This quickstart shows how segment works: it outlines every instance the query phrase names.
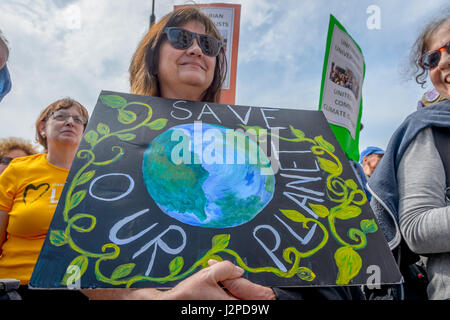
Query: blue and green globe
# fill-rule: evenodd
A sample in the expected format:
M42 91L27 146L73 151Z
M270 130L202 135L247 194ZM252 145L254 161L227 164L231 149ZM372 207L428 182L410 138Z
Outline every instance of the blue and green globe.
M143 178L148 192L162 211L169 216L189 225L210 228L221 228L234 227L245 223L253 219L272 200L275 187L275 180L270 161L260 146L246 135L240 132L217 125L196 123L179 125L171 128L156 137L150 144L143 157Z

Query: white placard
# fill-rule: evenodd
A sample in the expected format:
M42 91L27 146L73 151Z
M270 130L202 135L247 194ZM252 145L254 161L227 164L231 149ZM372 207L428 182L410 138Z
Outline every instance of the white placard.
M332 41L329 50L328 62L324 85L322 104L321 108L329 123L347 128L354 140L360 109L361 93L364 71L364 60L360 51L351 38L335 24L333 31Z

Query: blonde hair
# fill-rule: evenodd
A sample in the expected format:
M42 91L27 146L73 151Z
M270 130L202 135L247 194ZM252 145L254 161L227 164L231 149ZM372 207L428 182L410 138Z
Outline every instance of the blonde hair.
M162 43L165 38L164 29L167 27L180 27L191 21L197 21L204 25L206 34L211 35L222 41L223 40L211 19L195 7L189 6L178 10L174 11L166 15L157 23L153 25L140 42L132 58L131 63L129 68L131 93L152 96L161 96L158 76L159 56L160 48ZM213 80L210 86L203 94L202 100L208 102L219 102L220 98L221 88L226 76L227 65L224 46L222 47L216 59L216 63Z
M28 155L32 155L37 153L37 151L33 145L28 141L22 138L16 137L7 137L9 138L0 139L0 157L7 156L5 155L14 150L21 150L27 154Z

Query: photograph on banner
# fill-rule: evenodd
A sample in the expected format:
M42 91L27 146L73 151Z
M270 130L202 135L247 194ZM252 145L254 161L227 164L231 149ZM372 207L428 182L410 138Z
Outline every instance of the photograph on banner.
M384 237L374 217L365 194L321 111L246 106L176 100L102 90L71 168L30 282L32 288L70 288L171 287L207 265L209 259L231 261L245 270L245 277L258 284L269 286L324 286L399 283L401 276Z
M329 79L336 84L344 88L352 90L354 96L353 99L357 101L359 100L360 88L359 84L360 82L358 77L356 73L352 71L352 69L348 67L347 68L343 68L333 62L331 64L331 69L329 75ZM335 93L344 98L352 99L348 96L348 92L344 92L334 89Z

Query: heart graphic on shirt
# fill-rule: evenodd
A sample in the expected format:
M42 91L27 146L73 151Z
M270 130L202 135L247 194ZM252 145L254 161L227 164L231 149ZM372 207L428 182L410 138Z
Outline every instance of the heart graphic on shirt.
M26 204L30 204L36 201L40 198L49 190L50 186L48 183L43 183L37 186L36 186L32 184L29 184L25 189L23 196L23 202Z

